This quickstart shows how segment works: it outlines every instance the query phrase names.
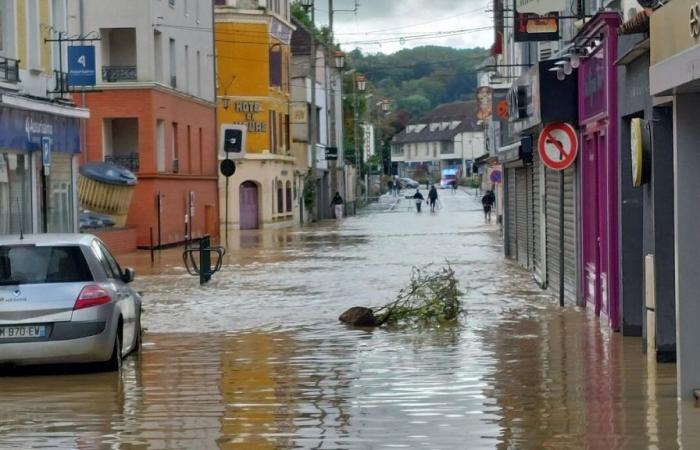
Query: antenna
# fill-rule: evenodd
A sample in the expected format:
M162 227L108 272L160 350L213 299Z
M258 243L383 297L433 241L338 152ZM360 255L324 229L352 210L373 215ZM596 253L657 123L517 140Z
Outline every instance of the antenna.
M20 199L18 195L17 197L17 201L19 213L20 235L20 240L24 240L23 229L23 216Z

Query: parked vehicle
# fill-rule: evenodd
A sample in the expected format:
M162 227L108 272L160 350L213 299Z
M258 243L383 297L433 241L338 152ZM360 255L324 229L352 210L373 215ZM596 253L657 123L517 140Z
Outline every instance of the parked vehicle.
M402 189L407 189L405 188L414 189L419 187L419 183L417 181L410 178L399 178L399 182Z
M455 184L459 182L460 173L459 169L453 168L442 169L441 173L440 188L453 188Z
M112 255L97 237L87 234L43 234L0 238L0 364L26 365L41 364L98 362L107 370L119 370L124 356L141 348L141 297L128 286L134 278L134 269L128 268L122 269Z

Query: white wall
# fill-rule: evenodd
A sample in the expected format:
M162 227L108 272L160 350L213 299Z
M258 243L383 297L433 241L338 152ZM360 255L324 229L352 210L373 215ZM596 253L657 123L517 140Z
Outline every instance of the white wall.
M212 27L213 7L211 0L187 0L187 10L184 0L176 0L174 8L170 6L169 0L69 0L70 33L78 33L80 24L80 6L82 2L84 14L84 33L98 32L102 29L121 28L136 28L136 58L138 81L146 83L159 82L166 85L165 81L170 81L169 40L174 38L176 47L176 74L179 91L213 102L215 93L214 78L214 47ZM163 75L161 81L156 78L155 59L154 30L161 32L161 48ZM99 80L101 77L101 66L107 64L102 57L101 44L98 40L96 55ZM185 45L189 50L189 65L185 65ZM196 66L196 53L200 52L200 65ZM189 88L185 90L185 81L189 77ZM197 86L197 79L201 80L201 90Z

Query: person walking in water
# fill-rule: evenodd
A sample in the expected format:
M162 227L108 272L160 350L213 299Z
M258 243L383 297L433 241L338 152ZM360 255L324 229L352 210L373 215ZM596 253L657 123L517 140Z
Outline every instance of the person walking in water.
M435 212L436 203L438 199L438 194L437 190L434 185L432 186L431 186L429 191L428 196L431 214Z
M334 210L335 216L337 220L338 220L342 219L343 215L343 200L338 191L337 193L336 191L335 195L332 200L331 204L331 208L335 209Z
M481 202L482 202L483 209L484 213L485 223L491 223L491 213L492 207L495 202L495 196L493 191L488 191L482 198Z
M415 201L417 212L420 213L421 211L421 207L424 200L424 198L422 194L421 195L420 190L419 187L413 197Z

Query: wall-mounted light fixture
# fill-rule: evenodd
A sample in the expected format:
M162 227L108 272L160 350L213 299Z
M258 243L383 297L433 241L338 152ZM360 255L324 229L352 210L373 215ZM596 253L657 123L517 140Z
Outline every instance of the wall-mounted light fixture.
M223 97L222 100L222 105L225 110L226 110L229 108L230 104L230 99L227 97Z

